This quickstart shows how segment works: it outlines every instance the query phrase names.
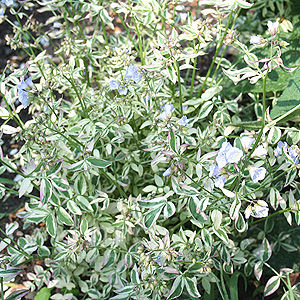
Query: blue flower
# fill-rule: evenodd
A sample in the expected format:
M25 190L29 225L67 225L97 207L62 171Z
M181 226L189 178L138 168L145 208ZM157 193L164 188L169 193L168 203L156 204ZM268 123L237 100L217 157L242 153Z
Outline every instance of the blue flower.
M122 85L121 84L118 90L119 94L122 95L126 95L128 91L128 88L126 86Z
M171 175L171 170L169 167L163 174L164 177L166 177L170 175Z
M113 81L112 79L109 83L111 91L112 90L114 90L118 89L119 85L119 82L118 81L113 79Z
M2 3L8 7L9 6L13 5L13 2L15 1L11 0L1 0Z
M178 124L182 126L186 126L188 123L188 118L184 115L178 122Z
M164 109L166 102L166 100L162 101L160 101L159 104L160 109Z
M159 118L163 121L171 117L172 113L173 109L174 111L174 106L171 104L165 104L163 108L164 108L164 110L159 116Z
M132 64L129 64L131 65L127 68L125 77L126 77L127 80L131 79L137 83L139 83L141 81L141 77L142 77L140 72L138 72L138 68Z
M219 168L223 168L227 163L235 163L239 161L243 155L243 151L236 147L234 147L228 142L223 142L221 147L219 151L217 156L216 161L219 167Z
M214 179L214 185L219 188L222 189L223 189L226 181L226 178L224 176L220 176Z
M298 163L299 162L299 158L300 150L297 145L295 145L291 146L288 150L289 154L295 163Z
M30 77L25 80L24 81L24 77L21 81L17 86L18 92L18 98L20 102L24 107L25 109L28 105L28 93L26 89L33 86L32 79L31 77Z
M219 166L215 164L211 164L209 168L209 177L218 176L220 174L220 170Z
M141 73L137 72L135 72L132 76L133 81L136 81L134 82L139 83L140 82L142 77Z
M275 150L274 149L274 154L276 157L282 155L282 148L285 147L287 148L288 146L289 145L285 142L279 141Z
M232 147L226 154L227 161L230 163L236 163L240 160L243 155L243 151L238 148L234 147Z
M263 167L256 167L250 166L249 169L250 175L253 182L256 183L259 181L263 180L265 177L266 173L266 169Z
M161 268L162 265L161 261L161 257L159 254L157 258L155 261L155 263L156 261Z
M131 79L134 73L138 72L138 71L137 67L132 64L129 64L131 65L127 68L126 73L126 79Z
M264 206L256 205L255 207L254 205L255 211L255 215L253 215L254 217L259 218L263 218L268 216L269 208Z
M256 205L255 203L254 207L255 213L253 214L254 213L250 214L254 217L259 218L263 218L268 216L269 209L267 204L266 202L262 200L258 200Z
M219 167L219 168L223 168L228 162L226 157L226 153L232 148L231 144L228 142L223 142L221 147L216 158L216 161Z

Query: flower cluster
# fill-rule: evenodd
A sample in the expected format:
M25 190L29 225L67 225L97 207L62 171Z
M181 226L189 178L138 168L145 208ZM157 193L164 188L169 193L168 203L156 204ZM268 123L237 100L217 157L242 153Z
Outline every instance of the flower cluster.
M142 76L140 72L138 72L138 68L135 66L131 64L129 64L131 65L127 68L125 78L128 80L132 80L136 83L139 83L141 80ZM127 95L128 89L125 85L121 84L120 84L118 80L112 79L109 83L110 89L113 90L118 90L119 95Z
M240 160L243 155L243 151L236 147L234 147L228 142L223 142L221 147L216 158L216 161L219 168L221 168L225 167L228 163L236 163Z
M219 188L223 189L226 181L226 177L222 175L220 176L222 168L223 168L229 163L237 163L241 159L243 155L243 151L236 147L234 147L228 142L223 142L221 147L217 154L216 161L217 164L211 164L209 168L209 177L213 177L218 176L212 180L214 180L214 185Z
M293 145L289 147L288 146L287 142L285 142L279 141L274 151L274 155L277 157L282 155L284 150L285 154L288 154L294 163L299 163L299 159L300 151L299 147L297 145Z
M268 30L272 36L275 36L278 31L279 23L278 21L274 22L273 22L269 20L267 23ZM258 45L262 45L262 44L266 43L266 39L265 41L261 36L257 36L253 35L250 38L250 44Z
M216 160L216 164L211 164L209 168L209 177L214 177L214 186L223 189L227 178L223 175L227 172L221 170L229 163L238 163L243 156L243 151L236 147L234 147L228 142L223 142L221 147L217 155ZM255 183L264 179L267 171L264 167L247 166L252 180ZM242 136L240 140L244 150L246 154L256 140L247 136ZM267 155L267 150L262 146L264 145L259 145L252 153L251 157L261 157Z

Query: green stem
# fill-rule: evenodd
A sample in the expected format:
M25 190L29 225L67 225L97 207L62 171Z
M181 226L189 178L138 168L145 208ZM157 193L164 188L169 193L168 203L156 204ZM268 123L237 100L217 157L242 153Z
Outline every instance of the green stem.
M106 32L104 24L102 20L101 19L101 24L102 30L107 47L108 45L109 47L109 44Z
M141 60L141 64L144 65L145 63L143 55L143 53L142 44L141 37L136 21L134 17L133 20L135 25L136 31L138 37L139 45L139 55Z
M270 177L270 182L265 183L265 185L269 185L267 184L274 182L279 178L281 177L294 168L294 166L292 166L286 170L282 171L279 175L274 178L273 179L273 174L269 173L266 178ZM248 194L240 195L239 193L239 197L242 199L246 200L246 197L260 190L262 190L262 187L260 186L254 190L251 190L253 191L246 193ZM274 172L275 174L277 170L274 170Z
M263 262L265 266L266 266L271 270L273 271L275 275L282 279L282 276L270 265L266 262ZM292 288L290 284L289 277L287 277L288 283L283 280L282 281L286 286L290 292L292 292ZM293 300L294 299L294 295L292 293L292 298L289 298L289 300Z
M182 96L182 89L180 77L179 63L176 60L175 62L176 70L178 83L179 93L179 109L181 117L183 115L183 111Z
M241 174L243 174L248 162L250 159L252 154L255 150L263 134L264 129L265 125L265 120L266 102L266 80L268 75L268 71L265 76L263 78L263 103L262 126L258 135L253 145L251 150L248 154L239 173L238 179L237 179L235 188L237 188L241 179Z
M287 277L287 284L289 292L289 296L290 296L289 300L293 300L295 299L294 296L293 290L291 284L290 279L288 274Z
M126 199L127 199L127 195L126 194L118 183L117 180L112 179L109 175L107 175L105 171L101 170L100 170L103 176L110 182L115 185L118 190L122 196Z
M25 178L28 177L28 176L20 172L16 169L10 165L0 158L0 162L4 165L11 169L12 171L20 175Z
M228 45L225 45L225 46L220 57L220 59L215 70L210 83L209 88L210 88L213 82L219 68L223 57L224 55ZM239 14L241 10L241 8L239 8L239 9L235 15L230 31L231 34L233 31L233 29L235 25L235 23Z
M196 71L197 61L197 56L194 60L194 66L193 64L194 70L193 68L192 78L191 87L190 94L189 98L191 99L193 95L193 90L195 78ZM200 40L198 44L197 52L198 54L201 45Z
M277 123L281 120L288 116L288 115L292 113L300 108L300 104L298 104L298 105L284 114L273 121L267 124L266 127L271 127Z
M193 181L193 183L197 185L200 189L201 191L202 189L213 197L216 198L215 195L208 190L206 189L197 182L185 172L184 174L191 180ZM217 201L218 201L223 198L218 198Z
M123 26L126 31L128 37L132 43L137 52L139 52L139 50L136 45L135 41L133 39L130 34L130 30L128 30L127 26L123 20L120 14L118 12L117 14L120 19Z
M76 94L81 106L85 116L87 118L89 117L88 113L87 108L84 101L82 100L80 94L79 96L79 92L73 81L68 78L68 77L63 74L62 75L72 86Z
M24 132L25 127L23 126L25 126L21 119L19 118L17 114L15 115L12 111L9 104L6 99L6 98L2 92L0 92L1 95L6 104L6 106L11 116L15 121L21 128Z
M220 271L221 283L222 289L224 293L224 297L226 300L230 300L229 299L225 285L223 273L223 267L221 263L220 264Z
M229 27L230 22L232 17L233 11L231 10L230 14L228 18L228 19L224 33L216 50L211 64L209 69L207 73L204 81L200 89L198 96L199 97L201 96L203 88L204 88L212 70L215 63L216 58L219 52L219 51L223 44L223 42L227 33L227 31Z
M279 211L276 211L276 212L272 214L267 216L268 217L258 219L250 223L249 222L249 226L253 225L265 220L275 216L279 214L281 214L285 212L291 211L290 207Z
M44 125L47 129L52 130L63 137L64 138L72 145L78 150L81 152L82 152L82 149L81 149L71 140L63 133L53 128L47 127L49 126ZM70 135L70 137L80 145L84 150L84 144L83 144L75 138Z
M30 41L28 40L27 36L23 30L23 28L19 18L18 15L15 15L19 24L20 27L18 27L12 22L7 20L10 24L19 30L20 30L25 39L28 44L29 45L30 45ZM41 74L46 82L47 82L46 76L45 75L39 63L37 62L36 62ZM52 108L48 103L47 101L44 101L46 105L47 105L57 118L58 120L58 116ZM29 47L31 54L31 55L35 60L36 56L32 48L30 47ZM52 90L51 91L51 96L55 102L56 99ZM28 56L30 56L29 52L24 48L23 50L27 53ZM57 66L50 60L50 61L57 69ZM33 39L35 40L35 38L28 32Z
M3 185L2 187L6 190L12 194L18 195L19 193L18 191L8 188L7 186ZM40 200L40 198L33 195L31 195L29 196L28 194L28 197L38 200ZM25 195L26 197L26 194Z
M170 233L172 234L175 230L183 225L192 219L192 217L189 217L183 220L179 223L174 226L170 229Z

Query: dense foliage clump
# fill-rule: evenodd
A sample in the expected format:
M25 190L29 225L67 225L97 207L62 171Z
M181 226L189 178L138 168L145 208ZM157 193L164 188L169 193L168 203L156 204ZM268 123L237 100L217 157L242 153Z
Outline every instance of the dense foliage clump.
M17 214L22 221L7 224L0 242L1 258L0 272L2 299L15 299L30 292L37 292L35 299L197 299L240 299L239 276L246 281L265 279L253 293L267 296L275 293L283 299L296 299L300 297L297 284L292 284L290 279L293 269L273 264L271 257L278 257L279 251L298 251L289 234L300 225L299 174L299 97L292 97L299 86L298 60L289 54L299 50L295 45L289 46L295 34L292 3L288 1L203 0L198 2L145 0L111 2L92 0L1 1L1 20L13 28L6 38L7 43L23 60L8 63L1 76L1 136L8 136L21 146L17 152L9 155L0 149L1 174L15 173L14 182L0 182L0 194L5 198L15 194L28 199L23 210ZM274 225L275 218L285 223L279 235ZM12 293L11 285L14 281L22 283L22 288ZM17 228L27 232L17 239ZM250 287L245 294L251 296L254 289ZM33 262L33 269L29 270L29 262ZM25 272L25 278L18 275Z

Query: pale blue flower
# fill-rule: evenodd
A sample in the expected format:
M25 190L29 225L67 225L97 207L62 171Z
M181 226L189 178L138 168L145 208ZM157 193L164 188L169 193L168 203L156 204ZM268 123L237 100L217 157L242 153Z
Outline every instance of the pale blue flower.
M209 177L218 176L220 174L220 170L219 166L215 164L211 164L209 168Z
M243 155L243 151L236 147L232 147L226 154L227 161L230 163L236 163L240 160Z
M24 107L25 109L28 105L28 92L26 89L33 86L32 78L30 77L25 80L24 81L24 77L21 81L17 86L18 92L18 98L20 102Z
M138 72L138 68L132 64L129 64L131 65L127 68L125 78L129 80L130 79L131 79L137 83L139 83L141 81L141 77L142 77L140 72Z
M261 44L262 40L261 37L253 35L253 36L250 37L250 44L257 44L257 45Z
M172 113L173 109L174 111L174 106L171 104L165 104L164 106L164 110L159 116L159 118L163 121L171 117Z
M126 73L126 79L132 79L134 73L138 72L138 68L132 64L129 64L131 65L127 68Z
M8 6L12 6L14 2L13 0L1 0L1 2L7 6L8 8Z
M263 167L256 167L250 166L249 169L250 175L253 182L256 183L259 181L263 180L265 177L266 173L266 169Z
M132 76L133 81L137 83L139 83L140 82L142 77L141 73L137 72L135 72Z
M224 176L220 176L214 179L214 183L215 187L217 187L221 189L223 189L226 181L226 178Z
M268 216L269 209L266 202L261 200L257 200L258 204L255 204L254 206L255 214L252 213L252 216L258 218L263 218Z
M119 94L122 95L126 95L128 91L128 88L126 86L122 85L120 85L120 87L118 89Z
M182 126L186 126L188 123L188 118L184 115L178 122L178 124Z
M164 109L166 101L166 100L162 101L161 101L157 104L159 104L160 109Z
M46 38L42 37L40 40L40 44L44 47L47 47L51 44L50 43Z
M299 161L299 157L300 151L297 145L295 145L291 146L288 150L288 152L291 157L295 163L298 163Z
M279 141L275 150L274 149L274 154L276 157L282 155L282 149L283 147L287 148L288 146L289 145L285 142Z
M186 111L188 109L188 105L183 105L182 109L183 107L183 111Z
M161 261L161 257L159 254L157 258L155 261L155 263L156 261L161 268L162 265Z
M166 177L170 175L171 175L171 170L169 167L163 174L164 177Z
M251 148L252 144L256 141L255 140L254 138L251 138L247 136L242 136L240 139L241 142L244 150L247 151Z
M216 158L216 161L219 167L219 168L223 168L228 162L226 155L228 151L232 148L231 144L228 142L223 142L221 147Z
M113 79L113 81L112 79L109 83L110 87L111 90L115 90L119 88L119 82L118 81Z

